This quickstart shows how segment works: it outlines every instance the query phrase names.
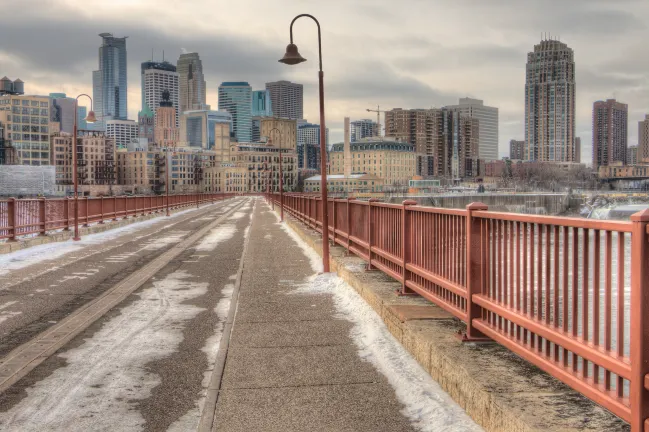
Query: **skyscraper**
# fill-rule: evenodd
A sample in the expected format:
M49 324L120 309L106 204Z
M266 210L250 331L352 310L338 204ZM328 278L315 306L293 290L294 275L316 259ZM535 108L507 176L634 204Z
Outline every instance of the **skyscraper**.
M534 52L528 53L526 72L525 99L525 155L528 160L559 162L572 162L575 158L574 140L575 136L575 67L573 50L563 43L555 40L544 40L534 46Z
M509 158L513 160L520 160L524 159L524 153L525 141L513 140L514 139L510 140L510 154Z
M581 142L581 138L579 137L575 137L575 155L574 162L579 163L581 163L581 149L582 151Z
M593 126L592 145L593 169L597 169L603 165L609 165L614 162L619 162L626 163L626 154L628 143L628 106L613 99L609 99L605 101L596 101L593 106Z
M159 106L156 111L156 123L154 129L154 142L161 147L166 147L175 146L179 140L179 129L176 124L177 111L174 107L172 102L170 99L170 94L168 90L163 90L162 99Z
M65 133L72 134L73 132L75 116L75 101L73 98L69 98L63 93L50 93L50 98L51 102L50 109L50 119L52 122L56 122L60 124L60 131ZM82 129L79 125L77 129Z
M154 143L154 138L155 114L151 110L147 104L145 103L142 110L138 114L139 138L147 138L148 143Z
M499 129L498 122L498 108L495 107L485 106L482 100L469 98L460 98L458 105L447 106L446 108L457 110L462 115L475 118L479 120L479 158L483 160L498 160L498 154Z
M206 104L206 84L203 73L203 66L198 53L185 53L180 55L177 65L177 69L179 81L179 115L186 111L195 110L209 110L210 106Z
M378 137L378 126L376 122L369 119L362 119L350 123L350 142L356 142L364 138L369 137Z
M103 33L99 35L103 41L102 45L99 49L99 69L93 72L93 106L97 121L92 128L96 130L105 130L106 120L119 119L123 120L127 119L127 60L126 37L120 38L113 37L112 33Z
M238 142L252 142L252 89L248 82L223 82L218 89L218 107L221 112L223 110L229 112L232 116L232 123L234 135Z
M211 149L215 147L215 141L219 135L221 130L219 125L228 124L228 131L231 131L232 121L232 117L229 112L222 111L196 110L186 112L181 115L180 138L179 144L184 147L193 147L207 149ZM218 127L218 131L214 128Z
M142 103L143 110L146 104L156 117L157 109L160 105L162 98L162 94L164 90L168 91L172 105L178 113L179 107L179 76L174 65L166 61L160 62L147 61L141 64ZM176 123L178 126L178 114L176 114Z
M274 116L282 118L295 119L303 119L303 85L286 81L278 81L274 82L266 83L266 89L270 91L271 104Z
M639 131L638 136L637 162L649 162L649 115L645 115L645 120L639 121L638 126Z
M252 92L252 117L268 117L273 115L271 99L270 92L269 90L260 90Z
M139 124L132 120L106 120L106 131L105 135L110 138L114 139L116 148L127 148L128 145L134 142L138 142L139 134Z
M297 141L298 167L301 169L320 169L321 154L320 151L320 125L318 124L305 123L297 126ZM326 127L325 134L325 142L327 149L329 146L329 129Z

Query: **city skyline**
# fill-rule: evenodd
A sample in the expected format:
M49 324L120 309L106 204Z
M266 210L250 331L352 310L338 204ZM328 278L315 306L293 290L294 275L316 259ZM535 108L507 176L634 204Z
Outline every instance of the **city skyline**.
M327 125L331 129L331 142L341 142L343 116L359 119L366 117L365 109L379 103L384 107L425 108L455 104L458 97L476 97L500 109L499 157L507 154L509 139L524 139L524 71L526 55L541 38L544 31L559 36L575 51L577 92L576 135L583 139L582 160L591 160L592 126L592 103L596 100L614 97L629 104L629 145L634 145L638 139L634 124L643 119L646 110L642 95L648 86L642 74L645 67L643 58L632 53L640 48L638 41L647 31L643 23L627 10L638 12L649 7L640 2L629 0L619 6L595 2L577 1L558 9L556 1L539 1L524 8L498 1L489 5L469 5L469 1L445 6L443 14L433 14L434 25L417 27L422 17L414 16L407 32L397 38L381 36L364 31L358 23L370 26L394 21L394 13L401 16L407 11L390 12L387 3L378 2L368 9L353 6L342 20L336 19L329 9L314 3L309 8L322 22ZM169 59L175 61L183 50L201 53L207 85L207 102L216 106L218 83L230 80L246 80L255 88L262 88L265 82L283 79L304 84L305 118L317 123L317 49L310 26L299 24L296 28L296 41L308 62L304 67L288 68L276 63L287 43L290 12L303 12L295 2L281 2L288 7L276 10L268 5L255 9L255 13L265 18L253 34L244 23L250 13L250 3L240 2L225 16L209 13L199 18L184 11L177 16L145 1L120 4L120 8L99 7L101 14L86 15L82 2L71 1L61 5L25 9L25 19L30 25L8 22L0 31L11 43L0 51L5 75L22 77L28 84L27 93L48 95L51 91L75 94L91 91L91 71L96 69L97 34L104 31L128 36L129 118L135 119L140 106L139 65L154 53L154 60ZM39 24L45 30L63 24L72 29L68 35L52 32L59 41L46 51L38 45L38 37L28 37ZM459 38L443 38L461 19L465 24ZM364 57L350 55L362 44ZM622 49L608 50L622 41L626 41ZM136 16L144 14L151 18L142 23ZM576 16L589 18L579 20L580 26L574 26ZM432 2L421 7L433 9L437 6ZM346 50L337 49L344 42ZM603 21L609 24L602 30Z

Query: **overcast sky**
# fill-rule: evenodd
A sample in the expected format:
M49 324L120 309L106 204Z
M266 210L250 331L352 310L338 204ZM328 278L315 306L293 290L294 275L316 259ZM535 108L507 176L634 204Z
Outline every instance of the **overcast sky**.
M629 105L629 145L637 144L637 124L647 110L649 58L645 50L649 34L644 18L649 12L648 0L236 0L110 0L0 0L0 11L16 10L15 19L3 18L0 27L0 74L25 80L28 94L66 93L70 96L92 91L91 72L98 67L99 32L112 32L116 37L128 36L129 117L135 120L141 104L139 68L142 61L162 58L175 62L183 49L201 54L207 83L207 102L217 108L217 86L224 81L248 81L254 89L262 89L265 82L284 79L305 84L305 118L319 123L317 88L317 33L314 23L304 18L295 23L294 38L307 62L292 68L278 63L288 42L290 20L299 13L311 13L321 21L324 59L326 119L332 142L341 141L343 117L376 119L365 108L428 108L457 103L459 97L472 96L500 109L500 155L507 155L509 139L524 137L524 88L526 55L541 38L543 31L559 38L575 50L577 90L577 136L583 137L582 161L589 161L591 152L592 103L597 99L615 98Z

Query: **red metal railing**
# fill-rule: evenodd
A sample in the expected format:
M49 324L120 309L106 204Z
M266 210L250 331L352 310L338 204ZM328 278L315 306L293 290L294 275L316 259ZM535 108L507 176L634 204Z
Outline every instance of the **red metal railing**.
M49 232L62 229L67 230L74 226L74 198L44 199L17 199L11 198L6 200L0 200L0 239L16 240L18 237L33 234L45 235ZM154 196L126 196L91 198L79 197L79 224L86 226L90 224L160 212L167 208L166 196L162 195ZM213 202L234 196L230 194L184 194L182 195L169 195L169 205L170 209Z
M649 430L649 248L649 210L634 215L631 222L607 221L489 212L484 204L475 203L462 210L421 207L407 201L400 205L368 201L329 199L330 239L365 260L370 268L376 267L402 283L401 293L416 293L443 308L467 324L466 340L491 338L630 423L633 431ZM298 219L320 231L323 202L315 195L284 195L285 209Z

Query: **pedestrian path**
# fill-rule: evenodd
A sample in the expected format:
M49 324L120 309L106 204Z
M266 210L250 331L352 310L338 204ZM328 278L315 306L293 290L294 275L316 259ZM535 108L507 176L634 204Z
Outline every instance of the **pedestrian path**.
M213 431L245 431L480 431L471 420L390 335L379 318L352 289L333 274L318 275L322 261L283 224L278 223L275 213L259 199L251 226L239 293L238 304L215 409Z

